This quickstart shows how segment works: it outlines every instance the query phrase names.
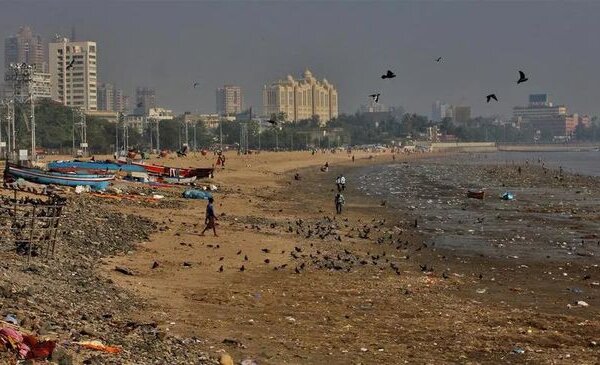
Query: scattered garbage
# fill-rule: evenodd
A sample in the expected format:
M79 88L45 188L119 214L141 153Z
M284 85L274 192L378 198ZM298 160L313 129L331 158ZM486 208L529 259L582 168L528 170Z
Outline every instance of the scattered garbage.
M479 294L484 294L488 291L487 290L486 288L481 288L483 289L478 289L475 291Z
M108 353L118 353L122 351L122 349L118 347L114 346L104 345L101 341L97 340L92 340L94 341L89 341L75 342L75 344L85 348L94 350L101 351Z
M80 185L75 187L75 193L78 194L86 193L91 192L91 190L90 186L82 186Z
M198 199L207 200L211 198L212 198L212 194L209 192L201 190L195 189L188 189L183 192L183 197L187 199Z
M481 190L468 190L467 193L467 197L469 198L480 199L480 200L484 199L485 193L485 191Z
M51 356L56 346L56 341L40 341L36 336L25 334L13 328L6 327L0 329L0 345L6 349L14 351L18 359L45 359Z
M5 322L10 323L15 325L19 325L17 318L12 314L7 314L4 319Z
M515 195L511 192L504 192L501 196L501 198L502 200L511 201L515 199Z
M246 359L241 362L241 365L257 365L259 364L255 361L251 359Z
M134 274L134 272L130 269L126 267L120 266L116 266L115 269L115 271L122 273L126 275L133 276Z
M520 355L525 353L525 350L521 348L517 347L516 347L511 351L515 354L519 354Z

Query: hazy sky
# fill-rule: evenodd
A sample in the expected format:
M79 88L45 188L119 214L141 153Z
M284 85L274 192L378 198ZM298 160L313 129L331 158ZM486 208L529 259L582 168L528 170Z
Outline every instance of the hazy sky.
M240 1L236 2L164 1L18 1L11 2L0 0L0 38L14 34L21 25L29 24L47 40L57 33L68 35L75 25L78 40L95 40L99 45L99 81L115 83L131 95L136 85L156 88L160 105L181 111L215 112L215 88L226 83L242 86L247 106L262 110L262 85L291 73L297 76L308 66L319 79L325 77L338 88L341 112L353 112L368 100L367 93L382 91L381 102L387 105L402 105L410 111L429 115L432 102L437 99L454 104L472 105L474 115L509 114L514 105L525 104L529 93L548 92L555 103L566 104L572 112L599 114L600 56L600 1L557 2L525 1L469 2L446 1L410 2L310 2L306 1L284 2ZM397 73L397 79L383 81L378 77L389 68ZM530 76L530 82L516 86L519 68ZM494 91L501 102L486 105L484 96ZM433 62L439 55L444 58L442 63ZM194 82L200 83L196 90L192 86Z

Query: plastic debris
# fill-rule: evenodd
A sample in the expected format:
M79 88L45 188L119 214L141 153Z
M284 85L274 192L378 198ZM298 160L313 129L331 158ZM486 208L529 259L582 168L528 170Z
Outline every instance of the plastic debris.
M187 199L198 199L207 200L210 198L212 198L212 194L209 192L201 190L195 189L189 189L183 192L183 197Z
M510 201L515 199L515 195L511 192L505 192L501 195L501 199L504 200Z
M74 343L84 348L111 353L118 353L122 351L122 349L118 347L114 346L110 346L103 344L101 341L95 340L91 341L87 341L77 342Z
M15 315L11 314L7 314L4 319L5 322L10 323L15 325L19 325L19 323Z
M511 351L515 354L524 354L525 352L525 350L521 348L517 347L516 347Z

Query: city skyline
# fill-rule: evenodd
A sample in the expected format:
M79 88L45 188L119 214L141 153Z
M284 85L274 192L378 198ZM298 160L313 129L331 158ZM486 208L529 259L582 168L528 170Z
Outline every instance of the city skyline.
M340 92L340 113L354 113L359 106L368 102L368 93L382 92L382 102L388 105L402 105L409 111L429 116L432 101L441 100L454 105L471 105L473 115L511 115L511 109L529 94L546 91L578 111L592 115L600 114L594 84L600 82L593 60L600 54L600 47L589 36L596 28L594 16L600 5L594 3L550 4L522 3L334 3L194 3L134 2L79 3L72 1L55 1L51 5L43 2L5 3L0 18L0 37L5 38L15 35L19 27L28 25L48 43L55 34L70 35L74 26L77 31L77 40L96 41L102 52L99 56L99 82L117 81L129 95L140 85L147 85L157 90L162 104L178 111L207 112L214 109L214 90L225 83L239 85L245 92L245 106L259 108L262 103L261 85L286 73L299 73L308 67L316 74L326 75ZM165 12L172 14L176 22L164 27L154 27ZM387 69L393 69L399 77L384 83L378 76ZM526 83L516 86L517 72L522 68L531 79ZM496 104L485 104L484 95L495 92L501 101ZM308 15L312 16L311 27L301 26ZM269 18L270 22L254 21L262 17ZM473 29L490 29L490 32L474 32ZM281 15L295 13L291 19ZM443 55L441 63L433 61ZM564 19L578 19L572 23ZM60 16L60 25L54 22Z

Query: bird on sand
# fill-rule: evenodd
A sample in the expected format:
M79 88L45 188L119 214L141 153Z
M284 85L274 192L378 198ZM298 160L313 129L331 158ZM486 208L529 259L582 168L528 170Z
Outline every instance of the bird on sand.
M376 93L375 94L371 94L368 96L374 99L372 100L376 103L378 103L380 95L380 93Z
M269 264L270 262L270 258L269 260L268 258L264 260L264 263Z
M266 248L261 249L261 251L265 253L270 253L270 249Z
M219 272L223 272L224 268L223 269L223 265L221 265L218 270Z
M248 257L246 254L244 257L244 261L248 261Z
M239 250L237 253L237 255L240 255L242 252L242 250Z
M499 101L498 100L495 94L490 94L486 96L487 103L489 103L491 99L494 99L495 101Z
M397 76L390 70L388 70L385 74L380 77L383 79L389 79L394 78Z
M443 57L439 57L434 61L439 62L441 62L442 58Z
M246 266L242 265L239 270L241 271L239 272L244 272L245 271L245 267Z
M518 84L528 81L528 79L525 75L523 71L519 71L519 80L517 81L517 85Z

